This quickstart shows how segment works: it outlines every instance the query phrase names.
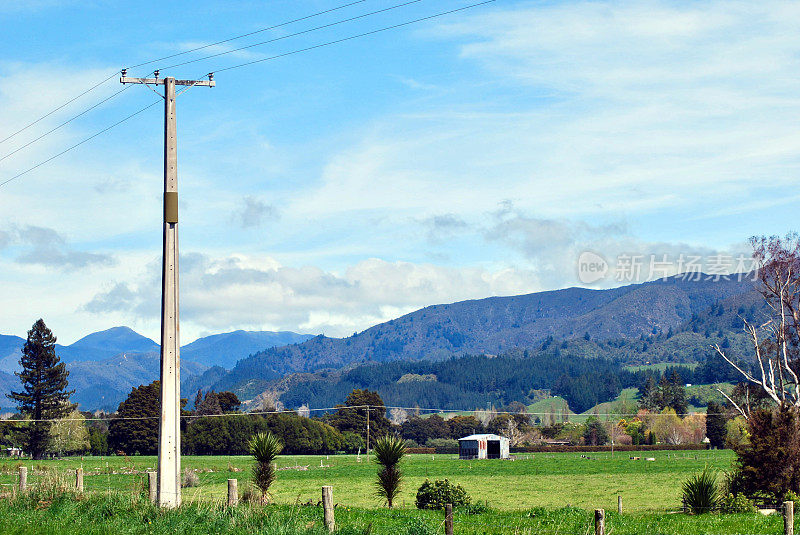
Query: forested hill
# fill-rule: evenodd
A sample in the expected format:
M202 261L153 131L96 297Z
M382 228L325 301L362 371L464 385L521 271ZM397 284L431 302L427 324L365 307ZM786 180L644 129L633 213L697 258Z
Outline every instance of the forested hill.
M314 373L297 373L265 385L271 399L278 400L286 407L297 407L306 404L312 407L327 407L339 402L354 388L377 390L387 404L397 406L454 409L484 408L487 403L499 407L518 402L528 405L538 400L545 392L563 397L573 411L582 412L597 404L615 399L622 388L631 387L642 389L647 375L654 372L652 367L632 368L636 373L627 370L626 365L665 363L696 366L679 368L683 383L707 384L742 380L740 375L716 353L712 346L719 345L744 368L753 364L750 341L742 329L743 320L758 322L764 311L762 301L741 296L720 301L676 327L660 333L636 338L594 339L588 335L563 341L550 337L528 349L516 349L499 356L476 355L437 361L397 361L382 363L373 362L335 371L321 370ZM257 381L241 384L240 394L246 396Z
M318 336L303 343L264 350L243 360L217 384L217 388L240 388L249 382L249 392L258 384L295 372L311 371L322 368L338 368L360 362L384 362L398 360L439 360L455 355L488 353L497 354L516 348L533 347L549 337L567 340L587 335L596 340L635 338L674 330L717 303L741 301L750 305L757 300L752 281L722 280L691 281L674 278L604 290L575 288L509 297L495 297L427 307L343 339Z

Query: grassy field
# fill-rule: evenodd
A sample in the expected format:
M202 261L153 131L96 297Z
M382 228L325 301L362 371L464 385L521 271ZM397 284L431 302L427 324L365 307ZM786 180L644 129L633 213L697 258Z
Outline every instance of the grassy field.
M26 534L164 534L169 533L208 534L325 535L320 506L271 505L264 507L244 505L229 509L219 505L189 504L176 511L160 511L142 499L116 495L85 498L64 495L48 499L20 498L0 501L0 525L3 533ZM623 514L609 512L606 523L607 533L618 535L689 535L782 534L782 520L780 516L745 515ZM593 534L592 512L572 507L553 510L537 508L511 512L492 510L472 515L459 511L454 513L454 532L460 535L500 534L581 535ZM443 514L438 511L420 511L412 509L360 508L339 508L335 512L337 531L340 535L431 535L443 533Z
M547 413L555 415L545 422L553 421L561 422L564 414L569 414L569 422L584 423L589 417L599 414L601 420L607 419L606 414L635 413L637 409L636 404L638 393L638 388L627 388L622 390L614 400L598 404L583 413L574 413L569 409L567 401L560 397L556 396L544 399L527 406L528 412L535 415Z
M681 484L691 475L707 466L721 470L730 468L733 455L729 450L687 452L648 452L641 455L642 460L631 460L631 452L619 453L542 453L523 455L512 461L488 460L463 462L452 455L409 455L402 464L405 477L402 494L397 502L400 507L413 507L416 490L426 478L447 478L462 485L475 501L488 502L490 507L503 511L516 511L539 507L558 509L569 505L587 510L597 508L616 509L617 495L621 495L627 512L664 512L677 510L680 505ZM375 464L351 455L335 456L281 456L278 461L278 478L273 487L274 502L278 504L317 503L322 485L333 485L335 503L349 507L370 508L382 505L374 493ZM44 479L83 466L86 493L101 494L120 492L126 495L136 495L142 487L146 471L154 469L155 457L86 457L45 461L21 461L29 470L29 483L34 486ZM184 489L184 502L219 503L226 494L228 478L238 478L242 489L249 477L251 458L240 456L211 456L207 457L183 457L183 466L197 472L199 486ZM8 490L16 484L18 460L5 459L0 462L0 483ZM644 457L653 457L656 461L645 461Z
M697 363L679 363L661 362L661 363L642 365L625 366L626 370L634 372L638 371L655 370L663 372L665 370L669 367L685 367L694 370L700 365Z

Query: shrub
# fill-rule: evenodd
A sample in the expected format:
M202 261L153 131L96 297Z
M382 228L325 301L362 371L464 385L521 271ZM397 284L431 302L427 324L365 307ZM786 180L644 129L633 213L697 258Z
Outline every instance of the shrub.
M432 509L436 510L443 509L446 504L451 504L455 507L465 507L470 505L471 499L466 492L464 488L459 485L450 483L448 479L440 480L436 480L432 483L427 478L417 491L416 500L416 507L420 509Z
M792 501L795 503L800 503L800 495L799 495L793 491L789 490L784 496L783 500L786 501Z
M466 513L472 515L477 515L485 513L489 511L489 507L485 503L481 502L476 502L468 505L464 508Z
M683 484L683 502L693 513L698 514L709 512L715 510L718 505L719 497L716 480L717 476L706 467L701 473L694 475Z
M742 472L740 468L734 468L733 470L724 472L724 477L721 486L721 493L727 496L728 495L744 494L745 488Z
M183 471L181 481L181 486L185 488L188 487L196 487L200 485L199 477L193 470L189 468L185 468Z
M405 454L405 444L403 439L395 436L387 435L377 440L374 447L376 461L381 467L377 475L376 487L378 495L385 498L390 509L392 507L394 499L399 494L402 477L402 472L396 467Z
M719 508L720 512L729 514L744 513L752 513L757 512L757 508L755 506L747 497L742 494L729 494L719 500Z
M274 481L276 476L273 463L282 449L282 445L281 440L270 432L261 432L253 436L248 443L248 448L256 462L253 468L253 482L257 488L261 491L261 501L263 505L268 499L268 489Z
M748 421L749 441L734 448L738 458L738 464L742 473L742 484L746 495L751 498L763 497L775 504L781 503L788 491L800 492L800 415L796 408L787 405L771 410L752 411Z

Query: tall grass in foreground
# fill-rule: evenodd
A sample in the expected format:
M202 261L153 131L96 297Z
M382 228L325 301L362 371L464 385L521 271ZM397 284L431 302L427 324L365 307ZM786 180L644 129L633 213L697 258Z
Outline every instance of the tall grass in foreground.
M116 493L83 499L74 495L66 494L47 500L28 495L0 500L0 532L23 535L36 534L81 534L96 535L112 533L116 535L141 534L155 535L180 533L190 535L208 534L241 535L257 533L267 535L326 535L320 507L280 505L224 507L223 503L187 504L176 510L161 510L149 503L145 497L133 494ZM767 534L781 532L782 518L777 515L766 517L759 514L718 515L646 514L618 515L610 511L607 517L607 533L618 535L700 535ZM537 508L517 511L489 510L480 514L455 513L455 532L461 535L506 534L567 535L593 533L592 511L572 507L558 509ZM337 535L431 535L442 532L443 512L412 509L369 509L341 506L336 508Z

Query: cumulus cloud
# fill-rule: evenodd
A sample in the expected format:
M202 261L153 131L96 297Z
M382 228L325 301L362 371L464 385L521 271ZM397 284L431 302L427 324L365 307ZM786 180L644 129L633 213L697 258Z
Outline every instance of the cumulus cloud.
M495 270L476 268L450 268L434 265L369 259L358 262L339 272L327 271L312 266L286 267L268 257L258 258L239 255L216 258L195 254L181 257L182 320L211 331L220 331L242 327L298 330L336 335L345 335L431 304L497 295L531 292L540 289L535 272L525 269L506 268ZM160 301L160 274L157 262L152 262L147 274L134 283L120 282L97 294L83 306L84 310L95 314L126 313L141 317L156 317Z
M25 226L14 230L14 241L24 248L24 252L17 257L17 262L24 264L33 264L65 270L81 269L95 265L111 266L114 262L113 257L109 255L76 250L69 246L65 238L54 229L36 226Z

